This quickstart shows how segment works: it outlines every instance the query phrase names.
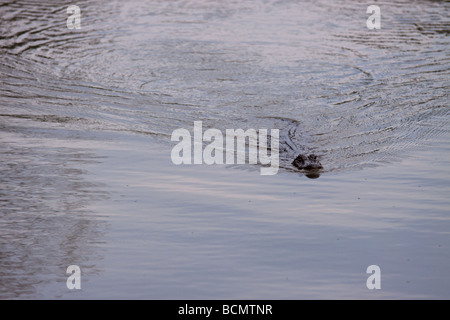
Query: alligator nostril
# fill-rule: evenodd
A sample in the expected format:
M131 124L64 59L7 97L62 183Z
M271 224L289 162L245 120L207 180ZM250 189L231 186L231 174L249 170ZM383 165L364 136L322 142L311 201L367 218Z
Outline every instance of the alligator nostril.
M309 172L305 174L306 177L312 179L316 179L320 177L320 172L319 174L316 170L316 172Z

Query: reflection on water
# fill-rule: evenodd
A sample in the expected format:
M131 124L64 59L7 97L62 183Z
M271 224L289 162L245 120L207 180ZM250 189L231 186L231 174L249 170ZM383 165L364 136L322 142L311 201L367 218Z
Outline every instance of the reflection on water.
M192 128L194 121L203 121L204 128L280 129L280 174L298 177L299 171L291 163L300 154L318 154L324 168L318 183L326 176L341 175L341 180L359 170L404 161L406 156L449 135L448 99L450 69L449 44L449 1L381 1L382 29L369 31L365 25L367 1L321 0L217 1L196 0L180 1L103 1L83 0L76 3L81 9L81 30L69 30L66 25L68 3L64 1L39 2L24 0L0 3L0 168L1 172L0 189L0 298L49 295L36 289L38 284L54 281L55 274L63 283L65 266L84 262L92 274L98 269L92 261L101 258L101 245L106 222L100 217L109 213L93 211L92 206L106 196L86 168L103 162L98 153L105 142L145 139L144 148L170 148L170 135L175 128ZM224 193L246 193L246 186L238 184ZM105 185L113 184L112 173L103 175ZM290 202L275 211L291 211ZM334 203L325 201L324 207L334 207ZM138 168L139 160L129 157ZM326 210L318 205L313 211ZM301 192L308 199L308 189Z
M0 167L1 184L0 191L1 212L0 217L0 298L42 297L42 288L49 283L60 282L60 290L64 290L66 277L65 272L67 267L72 264L79 264L87 274L95 274L98 268L91 264L93 260L102 258L98 246L105 228L105 221L88 210L87 206L91 203L105 198L106 194L100 191L102 187L86 181L84 177L86 165L98 162L98 158L88 149L70 147L68 143L58 145L58 141L46 140L39 137L36 132L23 133L23 128L2 122L2 134L0 142L0 148L2 156Z
M446 131L445 122L448 117L448 17L441 13L449 11L449 3L426 1L382 3L383 29L369 31L365 26L366 2L344 1L255 1L233 2L190 1L184 2L160 1L110 1L106 3L83 1L78 4L82 10L82 29L76 31L65 28L65 3L39 4L24 2L1 6L2 23L1 61L3 114L35 118L41 122L43 116L59 120L72 119L68 125L89 130L109 130L148 135L165 142L173 130L180 127L191 128L194 120L202 120L206 128L281 128L281 142L285 146L280 165L287 170L293 170L292 159L300 152L322 154L326 171L351 170L399 159L403 150L412 150L423 141Z

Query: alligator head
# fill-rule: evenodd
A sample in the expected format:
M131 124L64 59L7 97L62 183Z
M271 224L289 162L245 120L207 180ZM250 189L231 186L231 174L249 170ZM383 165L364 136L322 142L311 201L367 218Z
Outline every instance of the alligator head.
M305 174L308 178L317 178L320 176L319 171L324 168L323 167L319 160L319 157L314 154L311 154L307 156L302 154L299 154L292 163L298 169L306 171Z

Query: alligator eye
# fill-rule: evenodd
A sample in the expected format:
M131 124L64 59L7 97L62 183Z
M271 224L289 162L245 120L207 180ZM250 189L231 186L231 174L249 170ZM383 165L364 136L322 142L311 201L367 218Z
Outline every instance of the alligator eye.
M316 161L317 160L317 156L314 154L310 154L312 155L309 155L308 159L312 161Z
M301 154L299 155L298 155L292 163L294 166L300 169L304 169L303 168L307 159L307 157Z
M302 154L300 154L300 156L299 154L295 160L296 161L301 161L303 162L307 160L306 156L305 156Z

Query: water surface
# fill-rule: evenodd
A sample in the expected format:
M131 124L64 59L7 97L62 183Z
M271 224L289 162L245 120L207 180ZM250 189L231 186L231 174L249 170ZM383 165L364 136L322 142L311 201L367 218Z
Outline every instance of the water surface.
M441 1L381 1L382 29L367 30L367 2L348 1L197 1L81 1L81 30L67 29L66 2L5 1L0 4L0 231L0 298L41 298L265 298L282 299L315 298L449 298L450 278L445 274L450 265L448 144L449 140L449 3ZM201 121L206 128L280 129L281 168L277 176L260 177L258 166L174 166L170 160L172 130L182 127L192 131L193 121ZM298 152L320 154L324 171L319 179L307 179L290 164ZM73 263L82 267L82 291L67 290L65 268ZM371 291L366 288L366 268L375 263L382 269L382 290Z

